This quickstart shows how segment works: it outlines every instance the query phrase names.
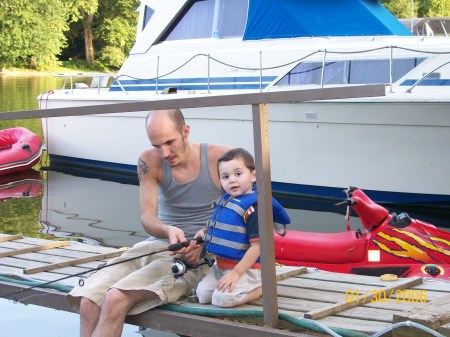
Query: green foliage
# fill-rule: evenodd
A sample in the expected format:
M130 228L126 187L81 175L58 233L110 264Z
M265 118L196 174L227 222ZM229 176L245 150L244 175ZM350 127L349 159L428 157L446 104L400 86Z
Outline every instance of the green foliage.
M136 9L139 4L140 0L100 0L100 7L94 31L95 46L97 50L98 59L109 68L118 69L125 60L135 41L136 27L138 16Z
M75 21L82 20L87 15L91 15L96 14L99 4L98 0L66 0L67 3L70 9L70 13L72 18L72 21L77 22Z
M412 4L411 0L381 0L380 3L384 5L392 14L398 18L409 18L411 17L412 9ZM414 6L414 17L417 17L417 7L415 3Z
M407 0L381 0L380 2L394 15L399 18L411 18L412 10L412 6L414 10L414 17L431 17L446 16L450 16L450 0L413 0L415 1Z
M65 45L65 40L64 32L68 29L66 11L65 7L61 0L0 0L0 33L0 67L20 67L41 70L48 69L55 66L58 62L57 56Z
M446 16L450 16L450 0L422 0L418 3L420 4L418 11L418 17L429 17Z

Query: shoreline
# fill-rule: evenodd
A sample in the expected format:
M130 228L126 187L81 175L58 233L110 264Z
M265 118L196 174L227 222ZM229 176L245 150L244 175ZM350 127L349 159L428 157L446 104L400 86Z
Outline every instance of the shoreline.
M44 71L24 70L14 70L2 69L4 70L0 71L0 76L51 76L55 74L63 72L64 73L65 73L80 72L75 70L66 69L62 71L55 70L53 71Z

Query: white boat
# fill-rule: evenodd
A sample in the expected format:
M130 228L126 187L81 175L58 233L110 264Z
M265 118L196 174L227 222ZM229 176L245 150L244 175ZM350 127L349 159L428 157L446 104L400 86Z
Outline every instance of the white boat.
M312 1L226 0L171 0L169 7L164 0L142 0L140 5L136 44L109 88L76 86L72 75L71 87L42 94L38 97L41 108L55 108L172 98L163 92L185 97L236 93L301 89L381 83L387 84L385 97L269 104L269 114L272 188L275 193L294 198L304 196L342 198L342 188L352 185L364 189L371 198L378 202L450 204L450 38L415 36L382 6L374 0ZM49 118L44 124L52 166L78 166L134 174L139 153L150 145L144 129L145 112L135 112L69 117ZM253 150L252 119L250 106L234 106L183 110L192 129L191 141L223 143Z

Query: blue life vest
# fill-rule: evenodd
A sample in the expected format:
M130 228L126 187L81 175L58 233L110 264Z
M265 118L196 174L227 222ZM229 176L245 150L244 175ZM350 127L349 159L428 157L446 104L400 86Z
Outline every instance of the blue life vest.
M247 250L250 247L249 236L247 232L246 217L251 214L252 207L257 201L257 193L253 193L240 196L236 198L225 193L216 204L215 209L211 218L207 223L208 230L204 240L204 249L209 252L218 256L234 260L241 260ZM282 206L272 197L273 213L273 218L274 222L285 225L290 223L290 217Z

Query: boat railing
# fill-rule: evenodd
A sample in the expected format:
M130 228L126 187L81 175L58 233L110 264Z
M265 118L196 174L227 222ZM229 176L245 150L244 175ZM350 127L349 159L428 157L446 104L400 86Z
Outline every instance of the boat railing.
M259 90L261 93L264 89L263 81L265 72L269 70L278 69L291 66L291 69L301 62L313 59L317 60L317 54L322 54L320 84L320 88L326 87L325 73L327 62L335 61L335 55L348 55L373 53L384 49L388 50L389 68L389 83L385 83L393 93L395 50L401 50L405 52L417 53L434 55L443 54L450 54L450 52L437 52L414 49L391 45L374 48L363 49L355 51L350 51L323 49L319 49L311 52L301 57L296 58L291 61L280 64L263 67L264 57L268 52L259 51L258 59L259 64L255 67L243 66L229 63L209 54L201 53L193 55L189 59L175 67L161 74L161 56L157 56L155 64L156 67L155 72L156 76L152 78L140 78L124 74L116 76L113 74L85 74L81 73L69 74L59 74L54 76L65 78L63 88L65 88L67 79L70 79L70 93L73 94L73 89L78 86L74 82L74 77L84 77L89 76L93 78L98 78L98 92L100 95L101 80L106 79L107 83L110 77L114 78L112 83L120 88L121 91L127 93L127 90L121 80L121 78L140 80L147 80L155 82L155 93L158 94L160 90L160 80L166 78L187 66L198 58L206 58L206 77L207 93L211 93L211 74L212 62L225 66L236 71L253 71L259 73ZM439 69L450 63L445 60L443 63L431 71L425 74L405 91L409 93L426 78Z
M107 87L109 82L110 78L115 78L116 74L106 73L83 73L77 72L79 73L72 73L64 74L62 73L54 75L54 77L63 78L64 80L62 87L62 90L66 89L68 79L70 84L70 94L74 94L73 93L74 88L97 88L100 95L100 89ZM92 78L90 86L83 82L77 82L73 81L77 78Z
M440 65L427 73L426 73L419 79L409 88L406 91L407 93L411 93L414 88L418 85L426 78L432 74L436 71L449 64L450 64L450 60L449 60Z

